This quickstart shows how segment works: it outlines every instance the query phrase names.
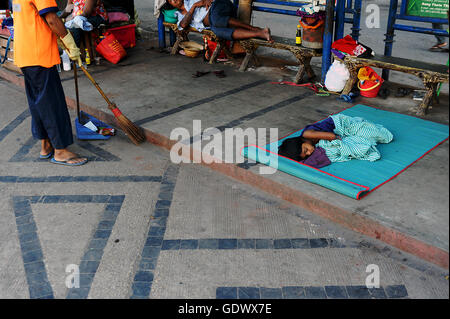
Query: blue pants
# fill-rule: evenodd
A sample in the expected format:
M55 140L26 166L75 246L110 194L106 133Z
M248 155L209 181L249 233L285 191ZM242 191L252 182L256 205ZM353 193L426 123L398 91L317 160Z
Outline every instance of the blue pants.
M438 42L438 44L442 44L447 42L445 37L436 35L435 36ZM444 28L443 24L436 23L432 23L433 30L434 29L444 30Z
M39 66L32 66L22 68L25 80L26 93L32 118L32 131L33 137L40 140L48 138L55 149L64 149L73 143L72 127L63 89L59 75L56 66L50 68L46 68Z
M218 37L224 39L228 40L232 40L232 36L234 29L228 27L228 22L230 17L237 18L237 12L236 8L230 0L215 0L211 5L209 18L211 29Z
M100 26L102 24L107 22L100 16L99 15L95 16L87 17L88 22L92 24L94 28L94 29ZM71 28L69 29L74 39L77 46L80 47L81 41L82 31L84 30L77 28Z

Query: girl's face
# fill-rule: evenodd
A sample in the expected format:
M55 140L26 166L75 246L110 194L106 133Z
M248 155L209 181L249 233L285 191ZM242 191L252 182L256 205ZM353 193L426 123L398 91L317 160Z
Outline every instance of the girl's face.
M315 148L314 146L308 143L303 143L301 147L301 152L300 156L303 160L304 159L308 157L314 152Z
M182 9L181 8L184 2L184 0L167 0L169 4L178 9Z

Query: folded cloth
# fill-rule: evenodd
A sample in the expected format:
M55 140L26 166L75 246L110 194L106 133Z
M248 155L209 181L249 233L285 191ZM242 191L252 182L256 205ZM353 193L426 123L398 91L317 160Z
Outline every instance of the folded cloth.
M343 38L335 41L334 41L332 45L332 49L337 50L350 55L359 57L363 57L363 58L372 56L373 54L373 50L368 47L360 43L359 43L355 40L349 35L348 35Z
M75 18L71 20L66 22L65 25L66 28L71 29L78 28L83 30L84 31L92 31L93 29L93 25L89 22L88 21L86 17L82 16L76 16Z

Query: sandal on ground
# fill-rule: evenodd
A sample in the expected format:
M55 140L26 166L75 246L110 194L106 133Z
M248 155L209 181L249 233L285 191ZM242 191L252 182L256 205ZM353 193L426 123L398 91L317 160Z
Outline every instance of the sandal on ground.
M211 72L209 71L204 72L202 71L198 71L194 74L192 74L193 79L194 78L197 78L208 74Z
M69 163L70 161L78 159L81 159L81 157L76 157L70 158L66 160L62 161L58 161L53 157L50 162L56 164L70 166L80 166L86 164L88 161L88 159L86 159L78 163Z
M404 97L408 95L412 92L412 90L408 88L403 88L401 87L397 89L395 96L398 97Z

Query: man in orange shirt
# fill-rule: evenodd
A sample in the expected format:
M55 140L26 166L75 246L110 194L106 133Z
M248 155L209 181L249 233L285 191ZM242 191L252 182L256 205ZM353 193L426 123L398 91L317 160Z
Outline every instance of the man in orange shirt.
M72 128L63 89L56 66L60 61L57 39L58 36L67 49L69 57L81 65L80 51L76 45L72 36L66 29L57 14L58 8L55 0L13 0L14 29L15 37L14 42L15 64L20 67L24 75L27 97L32 120L32 133L35 138L41 140L41 146L40 159L51 159L51 163L73 166L83 165L87 162L87 158L80 157L66 148L73 143Z

